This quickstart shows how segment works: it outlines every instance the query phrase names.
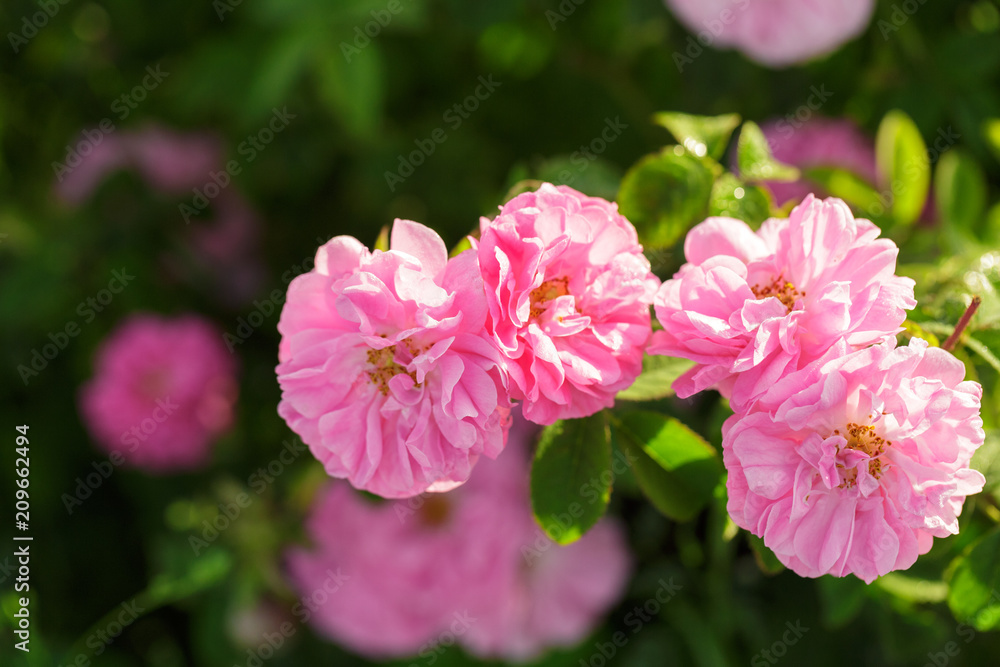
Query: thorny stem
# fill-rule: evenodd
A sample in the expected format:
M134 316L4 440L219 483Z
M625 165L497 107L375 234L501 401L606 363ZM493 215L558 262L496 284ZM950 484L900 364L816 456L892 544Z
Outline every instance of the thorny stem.
M954 348L963 332L976 312L981 302L980 296L975 296L960 319L953 332L941 346L945 351L950 351Z

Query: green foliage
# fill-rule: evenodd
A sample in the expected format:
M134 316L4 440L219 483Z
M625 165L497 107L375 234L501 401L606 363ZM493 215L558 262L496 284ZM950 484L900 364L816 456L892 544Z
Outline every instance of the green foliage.
M655 507L668 517L682 521L695 517L711 498L721 476L721 462L716 451L697 434L678 420L658 413L645 411L629 411L612 420L616 441L632 460L633 470L640 487Z
M727 173L719 177L715 182L713 186L709 208L709 216L725 216L740 219L756 228L771 215L772 203L770 194L762 187L745 183L735 176Z
M913 120L902 111L892 110L882 119L876 138L876 158L878 167L885 180L886 190L891 196L890 212L897 225L905 227L913 224L922 212L930 185L930 167L927 148L919 130Z
M803 175L809 180L819 185L829 194L842 199L856 209L863 212L872 217L880 217L872 213L880 210L881 205L880 196L873 185L849 170L832 167L811 167L803 170Z
M714 177L711 170L702 159L685 151L681 146L666 147L659 153L643 157L624 175L617 198L621 213L637 227L640 240L647 249L672 245L682 238L689 228L704 218L708 208Z
M650 401L668 397L674 395L671 383L693 366L693 362L687 360L659 355L645 355L643 359L643 370L630 387L618 393L616 398L620 400L633 401Z
M987 185L984 173L975 160L966 152L956 148L949 151L941 156L934 174L934 190L935 202L942 221L965 232L973 232L980 227L987 200Z
M743 126L740 133L737 149L737 158L741 177L748 181L795 181L801 176L798 169L778 162L773 156L769 145L760 127L752 121L747 121Z
M785 570L785 566L779 561L777 557L764 543L763 539L750 533L745 533L749 544L753 552L756 561L761 570L767 574L776 574Z
M579 539L607 510L614 478L616 510L627 530L635 574L622 602L580 647L539 656L541 667L590 665L619 631L628 639L612 661L624 665L745 665L784 635L786 621L800 618L812 630L788 652L787 664L840 665L846 646L864 646L861 663L920 665L957 638L962 650L955 664L991 664L1000 649L999 597L1000 373L1000 63L1000 13L992 0L923 4L898 25L897 2L879 3L869 30L833 54L778 71L760 67L738 53L705 47L657 0L567 2L404 0L386 23L387 0L275 0L150 4L110 1L62 4L25 47L0 54L0 344L9 378L0 385L0 423L34 423L44 443L33 451L32 516L42 537L32 551L32 651L26 664L9 643L0 648L0 664L57 665L81 634L139 592L150 610L98 659L100 666L244 664L261 642L233 632L258 604L286 616L299 600L285 581L284 549L304 542L302 520L326 474L310 456L301 457L221 538L195 557L185 540L219 512L218 480L245 480L270 461L288 429L273 410L280 392L273 380L279 307L235 352L243 369L237 424L205 471L160 478L118 469L70 516L61 502L100 456L78 419L78 388L91 374L95 349L120 320L134 311L201 312L228 333L286 283L285 272L311 256L319 239L347 233L385 249L387 224L397 216L430 223L457 252L470 246L465 236L510 193L551 181L620 202L663 277L680 267L683 234L708 215L730 215L755 226L776 211L766 182L803 177L872 220L900 244L900 273L916 279L919 304L901 334L943 343L974 295L983 303L954 352L983 390L985 441L971 463L987 477L986 491L966 501L960 534L942 539L906 573L893 573L868 586L853 577L804 579L783 568L763 542L727 523L721 461L716 446L725 412L716 397L676 400L669 385L689 363L664 357L646 357L642 374L610 411L546 428L532 468L532 504L544 531L563 544ZM208 230L218 202L187 226L176 210L193 192L155 192L132 173L115 173L87 201L72 205L53 196L54 163L105 117L120 135L153 124L209 134L243 168L226 191L246 197L261 228L263 285L241 305L219 294L189 265L189 230ZM794 132L815 115L852 118L876 143L879 183L832 165L812 164L797 170L776 162L758 126L741 118L776 120ZM120 265L137 272L138 280L109 306L27 387L13 371L64 326ZM298 622L295 635L274 655L273 664L370 664ZM238 148L284 106L297 118L250 161ZM158 63L171 75L123 118L111 106ZM503 85L456 126L444 114L473 95L479 77L492 75ZM436 128L447 135L394 190L385 182ZM37 0L12 0L0 10L12 35L41 10ZM662 580L675 580L685 588L635 629ZM435 647L420 657L443 666L480 664L460 650ZM808 104L811 83L824 82L834 94L818 110ZM4 635L13 627L14 592L2 596ZM625 127L611 142L599 136L610 119ZM962 644L961 622L985 633ZM666 146L664 127L679 145Z
M653 121L667 129L687 151L699 157L707 156L717 161L721 160L734 130L739 126L741 119L738 114L727 114L713 117L697 116L675 112L661 112L654 115Z
M995 528L972 545L967 552L957 559L952 566L948 583L948 605L957 619L981 631L994 629L1000 626L1000 529Z
M609 501L613 479L611 446L607 423L603 412L594 416L581 419L559 421L545 428L540 437L532 466L531 479L531 499L534 515L539 524L555 542L566 545L576 541L604 515Z

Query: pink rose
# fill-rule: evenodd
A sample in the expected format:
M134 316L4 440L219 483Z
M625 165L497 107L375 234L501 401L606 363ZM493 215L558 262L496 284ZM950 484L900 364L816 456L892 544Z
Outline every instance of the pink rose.
M697 364L673 383L678 396L685 397L708 388L716 388L729 397L737 413L787 373L807 365L842 340L854 348L866 347L900 331L908 309L915 307L912 279L894 276L897 248L891 240L877 238L880 230L867 219L855 219L846 204L835 198L819 200L810 195L784 219L768 219L756 233L739 220L719 217L706 220L691 230L685 241L686 264L658 292L655 303L656 315L665 330L655 333L649 353L686 358Z
M221 334L208 322L194 315L171 319L148 315L133 315L117 328L101 345L96 356L94 377L81 388L79 396L81 414L96 443L111 454L117 453L124 457L125 464L153 472L167 472L196 469L205 465L210 457L212 442L231 426L237 389L235 377L236 363L223 344Z
M736 48L757 62L770 67L781 67L806 61L835 50L847 41L859 35L868 25L874 9L874 0L665 0L668 6L689 29L700 36L704 33L712 46Z
M465 482L481 453L493 459L503 450L508 401L500 357L485 332L486 307L474 251L468 251L449 261L445 245L435 232L415 222L397 220L392 230L391 250L369 252L358 240L340 235L318 249L314 269L292 281L278 327L282 336L277 374L283 392L278 412L334 477L348 479L353 486L390 498L414 496L426 490L444 491Z
M609 201L584 195L568 187L545 184L536 192L523 193L505 204L493 222L483 218L478 254L489 311L486 327L507 361L512 397L522 401L525 418L540 424L550 424L559 419L588 416L614 404L615 393L630 386L640 371L643 351L651 330L649 307L659 283L644 256L634 228Z
M302 597L312 598L321 590L323 603L312 616L318 632L365 656L379 659L413 654L434 642L458 642L476 656L526 661L552 646L571 646L585 638L624 591L630 561L619 525L605 518L575 544L561 548L542 534L533 519L528 498L528 446L538 429L516 416L507 448L496 461L481 461L466 484L449 493L375 504L358 496L342 483L332 483L321 493L306 527L315 547L290 551L288 561L292 581Z
M724 460L728 471L728 510L735 523L759 536L784 564L804 577L856 575L868 583L887 572L908 568L931 547L933 538L958 533L958 519L965 497L983 490L984 475L968 467L972 454L985 441L980 409L982 389L978 383L964 380L966 367L949 353L912 338L908 347L896 348L892 338L886 343L848 354L844 344L801 371L789 374L764 394L745 415L732 416L723 427Z

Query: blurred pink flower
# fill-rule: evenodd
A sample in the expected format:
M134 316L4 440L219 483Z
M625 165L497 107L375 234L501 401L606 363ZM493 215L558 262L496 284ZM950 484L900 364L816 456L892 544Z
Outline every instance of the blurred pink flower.
M965 381L965 366L948 353L917 338L899 349L891 338L888 342L849 354L845 344L803 370L788 375L765 393L746 415L730 417L723 427L724 460L728 471L728 510L736 524L759 536L784 564L804 577L856 575L868 583L890 571L907 568L931 548L932 538L958 533L958 519L965 497L983 490L984 475L969 468L970 458L985 439L980 411L982 388L977 382Z
M57 177L56 192L63 199L76 205L87 199L104 179L113 172L122 169L136 169L153 189L166 194L184 194L188 190L204 184L208 180L211 169L221 164L223 155L221 143L210 134L189 134L176 132L157 125L150 125L138 130L117 130L112 133L104 133L95 129L84 134L75 147L89 146L86 154L78 150L80 161L74 166L66 165L67 169Z
M648 352L689 359L698 363L673 384L678 396L686 397L707 388L717 388L730 399L734 410L739 412L785 374L807 365L842 340L854 348L868 346L898 332L908 310L915 306L913 280L894 275L898 249L890 239L877 239L880 230L868 220L854 218L848 206L836 198L818 200L810 195L785 219L769 218L756 233L740 220L712 217L690 230L685 242L686 264L661 287L655 302L656 315L665 330L655 333Z
M649 306L659 284L641 250L634 227L607 200L586 196L568 187L545 184L537 191L520 194L503 206L493 222L483 217L481 238L477 249L489 309L488 330L508 362L512 398L522 400L525 418L540 424L550 424L559 419L587 416L613 404L615 393L630 386L641 369L643 350L651 331Z
M87 129L76 145L81 162L58 173L55 188L60 199L75 205L84 202L112 172L124 169L136 171L153 191L172 197L190 195L194 190L206 186L213 170L224 171L222 143L208 132L185 133L152 124L136 130L120 129L110 133ZM171 278L186 279L202 288L206 275L215 288L214 294L228 306L240 306L257 296L266 278L266 270L260 256L260 223L253 209L235 189L223 189L212 201L212 217L207 216L185 232L185 244L192 251L187 257L175 251L164 251L161 261ZM89 145L85 155L78 150Z
M334 477L347 478L353 486L390 498L414 496L426 490L445 491L465 482L481 453L493 459L503 450L509 403L499 354L484 332L486 306L474 251L467 251L449 261L444 243L434 231L413 221L395 220L389 252L370 251L353 237L337 236L317 251L314 270L292 281L278 327L282 335L277 373L283 396L277 410Z
M208 134L180 133L152 124L126 136L126 149L134 165L154 189L166 193L186 194L189 189L205 185L212 169L221 167L223 159L222 145L218 139Z
M862 32L870 21L875 4L874 0L664 0L689 30L699 36L699 43L719 47L733 47L764 66L781 67L806 61L833 51Z
M450 493L376 504L361 498L344 484L332 483L321 493L306 527L314 548L290 550L287 564L298 592L307 597L334 573L340 573L344 583L312 616L318 631L357 652L373 658L402 656L458 642L478 656L522 660L534 657L549 646L572 645L584 639L623 592L630 563L619 525L606 518L574 545L561 548L542 536L533 519L528 499L528 444L537 430L516 416L507 449L496 461L481 461L468 483Z
M816 117L803 123L793 122L787 119L778 119L764 123L761 127L775 157L780 162L801 168L820 167L834 167L849 170L875 187L877 177L874 141L850 120ZM766 182L767 186L779 206L791 200L800 201L809 194L817 191L817 186L804 179L794 182Z
M248 302L260 293L260 288L265 282L267 272L260 257L261 222L253 209L244 198L235 192L225 191L218 196L213 205L214 217L202 224L192 225L189 232L190 244L195 262L201 271L207 272L218 287L218 296L229 305L236 305Z
M125 464L156 473L195 469L204 466L210 457L212 442L231 426L237 389L235 361L225 348L220 333L204 319L192 315L169 319L140 313L129 317L101 345L96 354L94 377L81 388L79 398L81 414L96 443L109 453L123 455Z

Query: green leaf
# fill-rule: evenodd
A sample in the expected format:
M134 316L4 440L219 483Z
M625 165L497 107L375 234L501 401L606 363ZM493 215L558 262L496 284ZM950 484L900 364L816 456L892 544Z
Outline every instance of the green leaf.
M643 359L643 371L636 379L633 385L617 394L616 399L631 401L649 401L668 397L674 394L670 384L693 366L693 362L683 359L657 355L646 355Z
M389 225L383 225L373 247L373 250L380 250L384 252L389 251L390 235Z
M1000 245L1000 202L990 207L985 216L985 228L981 239L988 244L993 245Z
M717 116L697 116L674 112L662 112L654 115L653 122L667 129L689 152L700 157L707 156L720 161L732 134L742 120L738 114L728 114Z
M379 45L375 43L370 44L348 62L338 46L331 41L316 49L315 73L317 80L317 90L321 99L327 107L340 121L350 134L359 139L368 140L375 138L382 122L383 82L383 65Z
M802 170L805 178L819 185L832 196L842 199L857 209L864 212L867 217L879 217L875 212L885 209L880 199L880 195L874 186L855 173L845 169L826 167L813 167Z
M984 491L988 492L1000 486L1000 436L990 429L983 445L977 449L970 463L970 468L977 470L983 474L986 479Z
M614 423L615 439L631 461L633 470L640 487L656 508L670 518L680 521L688 520L696 516L711 498L721 475L721 467L717 451L697 434L675 418L648 411L631 411L620 416Z
M245 94L244 104L240 110L240 119L248 125L259 122L270 114L274 107L280 108L288 102L292 89L299 80L304 70L309 52L315 40L309 31L298 32L288 31L271 44L264 47L266 53L262 65L258 68Z
M698 158L684 151L683 146L667 147L662 152L644 157L629 170L622 181L617 198L621 213L636 226L640 240L647 248L652 248L672 245L686 233L690 227L704 219L706 215L714 177L708 166Z
M908 319L903 322L904 334L912 338L914 337L924 339L931 347L940 347L941 342L935 334L927 330L918 323Z
M799 170L794 167L780 163L773 156L768 142L759 126L752 121L748 121L742 126L737 146L737 159L741 177L748 181L797 181L800 177Z
M902 111L895 110L888 113L881 122L876 137L876 158L879 171L886 180L886 191L892 195L891 214L897 224L907 226L915 223L923 209L930 185L930 168L927 150L919 130L911 118Z
M865 583L855 577L843 577L823 576L817 580L819 587L823 622L828 627L835 629L845 626L859 614L867 598L867 587Z
M759 186L745 184L735 176L727 173L718 178L713 186L709 208L709 216L725 216L739 219L756 228L771 215L771 198L768 192Z
M896 597L914 603L921 604L942 602L947 598L948 588L946 582L922 579L895 572L891 572L878 578L875 583L879 588Z
M508 75L524 79L531 78L544 68L551 57L555 46L555 40L551 30L535 25L531 28L514 21L494 23L481 32L477 45L479 60L489 71L498 73L501 78Z
M945 225L953 225L971 231L977 229L982 219L987 200L987 185L984 173L975 160L960 149L953 149L942 155L937 166L934 177L934 191L936 204Z
M575 542L603 516L610 498L612 478L612 452L607 424L603 412L587 418L559 421L545 428L540 437L531 472L531 492L533 512L537 522L554 541L563 545Z
M988 533L971 545L967 552L955 560L949 570L948 604L956 619L970 625L980 632L1000 627L1000 527Z
M768 575L772 575L777 574L783 571L785 567L773 552L764 543L763 539L751 533L747 532L747 539L753 553L756 561L761 571Z
M985 121L982 126L983 135L986 140L988 145L993 152L996 158L1000 161L1000 118L993 118Z
M150 604L157 607L188 597L221 581L229 572L233 565L233 559L225 549L215 549L205 552L191 562L188 570L182 574L163 573L153 578L145 594Z
M977 354L986 362L998 372L1000 372L1000 359L995 351L979 340L967 335L959 341L971 351Z
M469 236L465 236L456 244L450 252L448 257L455 257L463 252L473 247Z

